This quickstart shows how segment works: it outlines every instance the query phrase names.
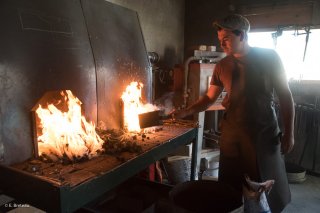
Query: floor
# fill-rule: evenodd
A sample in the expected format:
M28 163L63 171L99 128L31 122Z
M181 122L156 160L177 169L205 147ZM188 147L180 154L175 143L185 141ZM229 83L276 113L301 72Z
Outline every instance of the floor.
M320 176L308 175L307 174L306 179L303 183L290 184L290 186L292 197L292 201L286 208L282 213L316 213L320 212ZM0 195L0 213L8 212L13 213L44 213L44 212L38 209L28 205L18 208L14 208L15 206L9 206L15 204L15 201L11 198L4 195ZM9 207L14 207L10 209Z
M292 199L291 203L287 206L283 212L284 213L319 213L320 211L320 176L307 175L306 180L302 183L290 184L290 188L292 197Z
M320 211L320 175L315 176L313 175L306 175L306 179L304 182L300 183L290 184L290 188L292 196L292 200L291 202L282 213L319 213ZM155 212L153 208L146 209L143 213L165 212L172 212L167 210L171 208L166 207L166 211L156 211ZM176 208L174 212L184 212L183 210L177 211L177 209ZM234 211L238 213L243 211L237 209L238 210Z

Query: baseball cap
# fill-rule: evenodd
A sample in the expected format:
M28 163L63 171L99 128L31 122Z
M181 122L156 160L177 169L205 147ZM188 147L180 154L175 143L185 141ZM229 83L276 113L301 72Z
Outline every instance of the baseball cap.
M241 15L237 14L233 14L228 16L223 19L217 20L214 23L213 21L213 26L216 26L214 27L230 30L236 30L245 31L247 34L250 30L250 23L248 20L248 19Z

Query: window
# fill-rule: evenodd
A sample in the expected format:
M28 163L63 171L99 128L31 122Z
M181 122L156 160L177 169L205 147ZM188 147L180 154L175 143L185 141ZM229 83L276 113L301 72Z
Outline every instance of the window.
M283 31L281 36L279 36L275 39L273 39L272 34L273 32L257 32L249 33L249 45L259 47L274 49L278 53L282 60L287 76L287 80L320 80L320 29L311 29L310 32L307 47L306 46L306 31L304 30L294 31L296 30L291 30ZM306 47L306 52L305 59L304 55L305 47Z

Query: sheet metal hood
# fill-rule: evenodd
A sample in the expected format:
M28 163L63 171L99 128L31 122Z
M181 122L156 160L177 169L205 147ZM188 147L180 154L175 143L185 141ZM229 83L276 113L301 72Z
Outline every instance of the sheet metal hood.
M0 37L0 91L1 95L0 104L0 156L1 164L10 164L23 161L31 157L33 152L31 111L32 107L45 92L49 91L69 89L82 101L86 117L95 122L103 121L110 128L120 128L120 116L121 110L119 106L121 93L130 81L140 81L145 85L143 95L145 99L150 101L151 95L151 71L137 13L136 12L102 0L73 0L69 1L61 0L50 1L34 0L3 0L0 4L0 26L2 30Z

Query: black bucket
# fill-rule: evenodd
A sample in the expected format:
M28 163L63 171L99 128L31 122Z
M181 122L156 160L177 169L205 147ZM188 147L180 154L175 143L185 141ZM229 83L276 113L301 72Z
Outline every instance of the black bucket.
M208 212L220 212L218 213L230 212L242 207L242 194L238 192L230 186L219 182L208 180L200 180L198 181L190 181L182 183L177 185L170 191L169 195L174 204L188 211L193 212L197 212L201 213Z

